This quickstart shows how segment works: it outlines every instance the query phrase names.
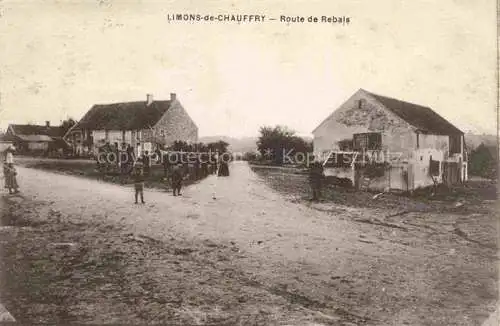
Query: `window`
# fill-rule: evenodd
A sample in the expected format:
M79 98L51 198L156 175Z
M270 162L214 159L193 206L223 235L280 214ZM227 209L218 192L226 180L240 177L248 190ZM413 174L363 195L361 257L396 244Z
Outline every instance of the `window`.
M345 140L341 140L338 142L339 148L342 151L351 151L353 146L352 145L352 140L350 139L343 139Z
M454 136L449 136L449 148L450 154L462 153L461 152L461 135L452 135Z
M361 133L359 134L354 134L353 137L353 149L357 151L374 150L380 150L381 148L381 133Z
M430 160L429 172L431 176L439 176L440 172L440 163L441 162L432 160L432 156L431 155Z

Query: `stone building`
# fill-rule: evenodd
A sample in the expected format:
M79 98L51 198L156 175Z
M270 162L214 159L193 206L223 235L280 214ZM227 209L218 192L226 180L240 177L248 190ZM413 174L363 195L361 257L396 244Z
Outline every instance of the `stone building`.
M315 155L323 159L326 174L351 181L358 188L365 187L376 190L394 190L411 191L419 188L442 183L450 184L465 181L467 177L467 163L463 132L428 107L422 106L379 95L360 89L320 124L313 132L313 144Z
M170 100L155 101L149 93L145 101L127 102L95 105L66 133L65 138L73 147L75 153L93 152L98 148L106 144L118 146L120 150L130 145L139 156L144 150L153 151L158 145L169 146L175 141L198 142L198 128L180 102L172 92Z

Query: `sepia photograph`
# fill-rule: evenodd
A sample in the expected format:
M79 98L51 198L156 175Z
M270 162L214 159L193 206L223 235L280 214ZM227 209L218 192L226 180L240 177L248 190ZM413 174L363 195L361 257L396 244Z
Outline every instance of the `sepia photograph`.
M429 0L200 1L146 0L0 0L0 211L0 325L104 325L121 324L138 325L423 326L500 326L500 212L498 204L499 41L497 1Z

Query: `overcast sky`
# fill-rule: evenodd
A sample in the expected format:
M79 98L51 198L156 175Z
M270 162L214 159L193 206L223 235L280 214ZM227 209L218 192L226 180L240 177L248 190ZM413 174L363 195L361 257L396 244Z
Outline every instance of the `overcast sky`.
M148 92L158 99L167 99L173 91L198 125L201 135L254 136L261 125L284 124L304 135L308 134L328 115L359 88L431 107L464 131L496 133L496 3L492 0L420 0L408 1L394 0L238 1L68 1L5 1L0 2L0 129L11 123L43 123L48 120L55 124L68 117L79 119L93 104L145 100ZM350 16L350 25L314 24L285 24L275 21L239 25L235 23L169 23L165 16L172 13L229 14L256 14L277 18L281 15Z

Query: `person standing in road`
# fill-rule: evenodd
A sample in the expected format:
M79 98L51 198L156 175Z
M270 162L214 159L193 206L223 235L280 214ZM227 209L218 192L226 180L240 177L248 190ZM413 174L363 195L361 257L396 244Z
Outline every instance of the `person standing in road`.
M175 165L172 171L171 178L173 193L174 196L180 196L181 194L182 181L184 176L182 163L177 163L179 164Z
M138 204L138 198L140 194L140 196L142 205L143 204L145 204L143 191L144 189L144 181L145 181L142 167L140 163L138 163L135 167L133 175L134 180L135 196L135 204Z
M136 161L133 147L129 144L127 147L126 152L126 158L127 162L126 166L127 166L126 170L126 174L127 174L131 173L135 162Z
M143 163L142 161L144 168L144 174L147 176L149 176L150 172L150 155L148 151L145 151L143 157Z
M323 166L320 161L315 161L311 164L309 172L309 180L312 192L312 199L313 201L317 201L320 199L324 176L324 171Z

